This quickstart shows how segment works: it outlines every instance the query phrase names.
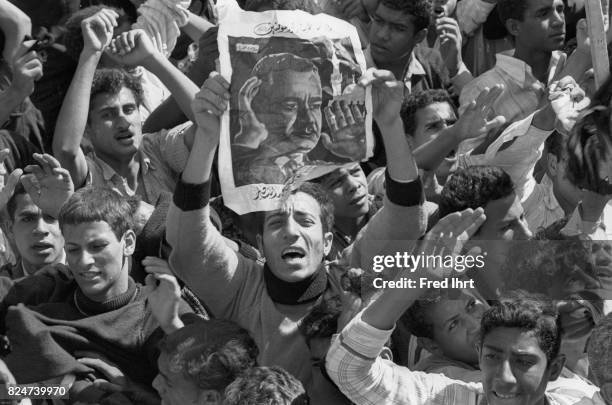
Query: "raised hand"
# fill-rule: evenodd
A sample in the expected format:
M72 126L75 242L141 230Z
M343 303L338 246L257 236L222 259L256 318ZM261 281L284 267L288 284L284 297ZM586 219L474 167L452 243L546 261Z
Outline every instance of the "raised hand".
M16 186L18 184L23 172L21 169L15 169L8 177L5 182L4 178L0 179L2 182L2 186L0 189L0 209L4 208L13 194ZM4 170L4 162L10 154L9 149L2 149L0 152L0 165ZM1 173L0 176L4 176L5 173Z
M400 119L400 111L404 96L404 84L396 79L392 72L385 70L370 68L366 72L359 80L358 84L363 87L372 86L373 114L373 118L381 125L391 125L395 120Z
M132 384L128 377L113 363L104 357L96 353L80 353L76 353L79 362L101 373L105 378L96 378L93 383L95 387L105 392L123 392L129 390ZM80 357L80 355L90 356L92 357Z
M34 90L35 82L43 76L43 64L35 51L29 51L29 48L33 46L35 42L33 39L22 43L20 48L16 54L12 64L12 70L13 74L10 89L19 96L22 100L32 94Z
M565 77L550 84L548 90L551 107L562 126L567 132L571 131L581 110L586 107L590 100L585 99L585 93L571 76L565 76Z
M462 49L462 35L458 23L454 18L448 17L443 17L436 20L436 28L440 41L440 53L444 63L452 77L456 75L459 69L462 59L461 53Z
M176 330L181 328L183 324L179 317L178 313L180 301L180 288L176 279L172 274L168 264L165 260L155 257L146 257L142 262L148 274L145 280L146 286L153 290L147 295L147 305L150 309L164 331L168 334Z
M262 82L258 77L254 76L246 80L239 92L238 100L239 112L240 130L233 143L253 149L257 149L262 142L268 137L268 131L264 124L259 121L252 108L252 102L258 92Z
M138 29L134 29L120 34L111 41L107 50L107 54L118 63L129 66L145 65L147 61L153 58L157 55L161 56L144 30Z
M102 9L90 17L86 18L81 22L81 26L84 43L84 50L87 50L97 52L102 52L111 42L113 36L114 28L118 26L117 20L119 16L118 13L110 9Z
M366 152L365 137L364 116L358 104L354 103L348 103L344 100L330 102L332 103L323 109L330 132L330 134L322 133L321 136L324 147L338 157L350 159L354 161L358 161L364 158Z
M62 168L60 164L53 156L46 154L34 154L33 157L40 165L30 165L25 168L25 175L22 176L21 181L24 187L36 205L45 213L57 218L60 210L63 205L74 192L74 186L68 170Z
M426 234L422 243L419 248L420 253L426 256L431 255L440 257L460 255L465 244L480 227L486 219L483 208L477 208L476 210L470 209L452 213L439 220L435 226ZM440 268L430 268L426 269L430 275L440 278L447 277L452 268L442 267Z
M503 125L506 121L503 116L499 116L489 119L494 103L504 91L503 85L496 85L490 89L486 88L480 93L476 100L471 102L455 124L453 125L454 133L458 141L460 142L466 139L478 137L484 135L497 128Z
M228 82L217 72L211 72L208 79L204 82L200 90L196 95L192 104L192 111L194 115L196 123L207 135L215 137L216 143L218 143L220 126L219 123L219 118L228 107L230 98L229 90L230 86Z

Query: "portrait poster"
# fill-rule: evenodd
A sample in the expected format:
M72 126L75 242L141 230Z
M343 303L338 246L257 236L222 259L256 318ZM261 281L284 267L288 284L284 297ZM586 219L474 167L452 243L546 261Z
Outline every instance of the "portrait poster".
M225 203L231 209L240 214L277 208L284 191L299 182L319 177L346 163L367 160L373 153L371 89L365 89L355 84L367 68L356 29L349 23L325 14L313 15L300 11L269 11L257 13L244 11L232 0L220 0L218 4L219 26L220 73L230 84L230 106L222 117L218 164L220 180Z

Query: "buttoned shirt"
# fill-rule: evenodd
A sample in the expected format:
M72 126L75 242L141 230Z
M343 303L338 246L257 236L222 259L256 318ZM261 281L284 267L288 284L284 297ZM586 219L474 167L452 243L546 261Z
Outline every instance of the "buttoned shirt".
M132 189L125 178L121 176L109 165L91 152L86 158L88 167L87 184L103 187L108 185L125 196L132 196L136 194L149 204L155 204L161 192L173 192L180 172L184 169L189 153L184 141L184 134L191 126L191 121L169 130L164 130L150 134L144 134L140 148L136 153L136 158L140 165L137 180L137 189Z
M404 72L404 76L401 78L396 78L399 80L403 80L405 87L405 94L409 94L412 90L412 84L411 82L412 76L418 75L425 76L426 74L425 70L423 66L416 57L413 50L410 56L407 66ZM371 47L369 46L364 50L364 54L366 61L367 67L377 67L373 59L371 52Z
M470 383L448 378L443 375L412 371L391 361L382 359L379 355L392 332L378 329L362 321L360 313L349 323L333 342L329 350L326 361L328 373L344 394L353 402L362 405L396 404L427 405L486 405L482 383ZM567 390L562 393L546 392L545 395L549 405L592 404L604 404L598 391L586 392L579 390Z

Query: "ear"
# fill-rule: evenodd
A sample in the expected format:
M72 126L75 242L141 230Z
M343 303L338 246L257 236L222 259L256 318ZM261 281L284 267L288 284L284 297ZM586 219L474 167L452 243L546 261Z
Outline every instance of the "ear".
M559 354L556 358L551 361L548 367L549 375L549 381L554 381L558 378L562 371L566 361L566 358L564 354Z
M422 42L427 36L428 30L429 29L425 28L415 33L415 34L413 38L414 42L414 44L418 44Z
M393 361L393 356L392 352L390 348L386 346L384 346L379 356L380 357L387 360Z
M429 338L423 337L418 337L417 340L418 344L424 348L429 352L432 354L440 355L444 355L443 354L440 348L435 341Z
M330 253L333 243L333 233L331 232L326 232L324 235L324 255L326 256Z
M264 251L263 248L263 239L262 234L257 234L256 237L257 244L258 250L259 250L262 255Z
M548 173L550 178L551 177L555 177L557 174L558 166L558 162L557 158L554 154L550 153L546 153L546 170Z
M134 231L130 229L129 228L124 234L122 238L122 242L124 242L123 251L124 256L130 256L134 253L135 249L136 241L136 236Z
M515 37L516 35L517 37L520 32L521 26L521 22L522 21L510 18L506 20L505 25L507 30L511 35Z

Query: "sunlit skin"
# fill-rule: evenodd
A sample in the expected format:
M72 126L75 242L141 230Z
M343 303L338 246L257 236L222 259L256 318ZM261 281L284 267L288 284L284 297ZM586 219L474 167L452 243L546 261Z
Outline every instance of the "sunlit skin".
M341 217L356 218L362 217L368 213L369 207L366 176L358 163L342 167L335 170L323 178L321 184L328 194L332 199L337 219Z
M13 220L10 227L9 235L14 241L22 261L23 266L29 274L33 273L46 265L61 262L64 257L64 239L60 230L57 219L43 213L38 206L33 203L31 197L27 194L21 194L15 197L16 201L16 208Z
M130 161L134 158L142 142L142 124L140 114L134 93L130 89L123 87L118 94L113 95L104 93L96 95L93 100L88 119L87 130L96 153L99 158L113 166Z
M427 349L450 359L459 361L476 367L478 363L477 345L479 340L480 322L483 314L489 306L486 302L478 299L466 292L462 292L461 296L456 299L444 299L432 305L427 311L429 321L433 326L433 339L424 338Z
M128 260L134 251L135 243L135 233L129 229L119 240L115 234L109 224L103 221L81 223L76 225L67 224L63 228L67 263L79 287L87 298L97 302L104 302L123 294L128 290Z
M488 405L545 405L547 402L544 394L548 383L557 379L563 367L564 361L563 357L558 357L548 362L546 355L540 347L536 338L532 332L516 328L499 327L492 330L485 336L479 353L480 365L483 375L483 387Z
M324 257L329 253L332 245L333 236L332 232L324 232L321 217L321 210L317 201L309 195L302 192L298 192L289 196L280 209L266 213L263 226L263 235L257 235L258 248L263 252L267 264L272 273L280 279L289 282L294 282L303 280L314 274L321 265Z

